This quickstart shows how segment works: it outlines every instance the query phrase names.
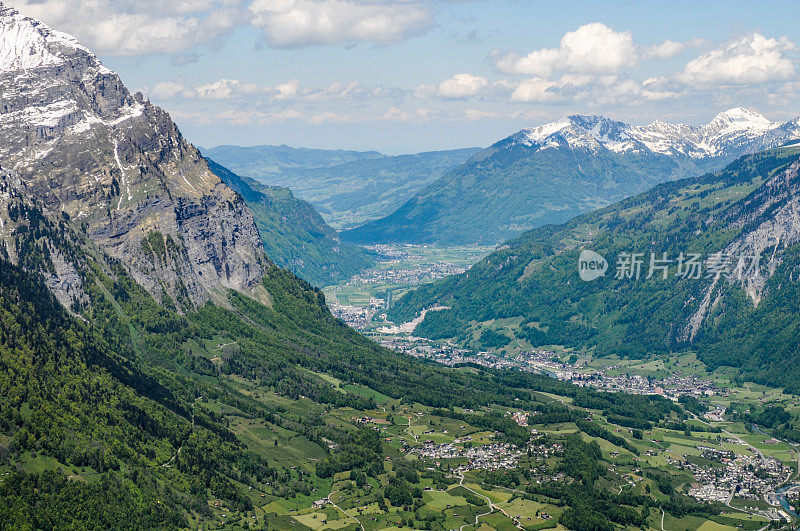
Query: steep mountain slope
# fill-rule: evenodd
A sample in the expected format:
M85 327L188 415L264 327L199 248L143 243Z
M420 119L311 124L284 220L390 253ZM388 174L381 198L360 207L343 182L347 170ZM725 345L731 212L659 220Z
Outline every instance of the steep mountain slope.
M159 299L165 291L172 299L187 299L194 304L210 299L221 287L246 290L258 285L266 264L254 221L241 199L212 173L195 148L185 141L167 114L137 95L131 95L115 73L105 68L93 54L71 37L52 30L5 7L0 7L0 41L4 53L0 60L0 86L4 95L0 126L0 164L15 171L47 217L61 216L62 212L81 225L94 246L111 257L125 261L133 277ZM153 231L161 233L169 247L168 260L158 262L143 241ZM63 281L71 266L62 263L52 274L54 283L62 286L62 298L80 296L82 287ZM13 261L19 260L10 244L6 248Z
M337 232L328 226L311 204L295 198L290 189L265 185L253 179L241 177L208 158L210 169L242 197L253 215L267 255L276 265L289 269L315 286L328 285L350 277L374 263L373 256L366 250L360 247L341 242Z
M207 155L240 174L255 178L266 184L290 188L299 197L312 203L329 223L337 229L348 228L389 214L428 184L439 178L446 171L462 163L480 150L472 148L394 156L380 155L374 152L363 153L361 157L345 161L347 152L329 152L332 159L328 165L319 160L309 159L304 150L293 150L284 146L277 147L239 148L231 146L222 146L202 151ZM283 155L279 163L272 160L279 154Z
M531 345L560 344L594 351L597 355L615 354L636 357L687 349L696 351L711 368L723 365L737 367L741 376L797 390L800 347L797 340L800 318L797 280L800 252L800 147L786 147L743 157L718 173L660 185L648 192L557 226L544 227L522 235L463 274L416 290L395 303L391 317L404 321L422 308L441 303L452 307L423 322L420 329L444 337L458 337L471 344L476 334L467 334L470 324L485 323L477 328L492 328L491 319L521 316L522 322L513 335ZM588 249L606 258L609 268L605 275L585 283L578 275L579 255ZM682 252L684 272L691 254L700 254L701 274L680 275L679 265ZM619 275L621 266L632 263L637 252L641 276ZM651 270L651 252L656 262L668 268Z
M571 116L560 121L521 131L493 145L430 185L389 216L343 233L344 240L360 243L402 242L451 244L498 243L534 227L566 221L577 215L643 191L658 183L716 170L741 155L781 144L800 135L800 125L797 120L782 124L769 122L766 118L744 109L732 109L718 115L711 123L701 127L656 122L647 126L633 126L596 116Z

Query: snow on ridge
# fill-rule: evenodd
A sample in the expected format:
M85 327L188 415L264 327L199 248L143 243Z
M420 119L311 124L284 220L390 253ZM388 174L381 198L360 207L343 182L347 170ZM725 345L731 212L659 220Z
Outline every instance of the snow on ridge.
M0 4L0 74L62 64L77 51L86 53L94 57L89 50L73 37L65 33L55 31L39 21L22 15L17 10Z
M535 143L541 142L550 136L570 126L571 122L566 118L561 120L542 125L534 128L524 130L525 135L530 142Z
M720 127L729 130L767 130L781 124L772 122L762 115L741 107L737 107L720 113L705 127L708 128Z
M562 145L556 135L565 140L570 147L585 147L595 150L603 148L619 153L645 148L655 153L673 156L682 155L694 158L703 158L721 156L731 149L737 149L749 144L761 141L766 147L772 139L769 135L783 127L787 130L784 139L800 138L800 123L797 119L790 122L772 122L762 115L741 107L737 107L720 113L708 124L700 126L655 121L648 125L634 126L599 116L572 115L564 119L521 131L523 143L541 150Z

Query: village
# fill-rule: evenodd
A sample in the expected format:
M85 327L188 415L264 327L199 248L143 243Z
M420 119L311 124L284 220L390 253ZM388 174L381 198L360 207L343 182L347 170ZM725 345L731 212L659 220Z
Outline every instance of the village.
M620 368L614 365L598 370L580 368L560 362L555 352L540 349L528 351L515 357L515 361L525 370L543 372L561 380L566 380L583 387L590 387L609 392L623 392L631 394L652 395L660 395L675 401L682 396L728 396L728 390L719 386L709 379L681 375L679 371L663 379L650 378L635 374L609 374Z
M479 469L493 470L502 469L516 469L519 459L523 453L507 443L494 443L476 447L464 446L457 446L453 443L436 444L428 442L419 447L409 448L407 452L417 454L423 458L434 460L437 466L441 466L443 460L455 459L466 460L465 464L461 464L451 469L461 473Z
M710 465L693 463L689 461L677 461L673 464L678 468L691 471L696 483L689 489L688 494L701 501L723 503L729 506L733 497L749 500L762 500L773 508L762 513L770 518L789 517L782 508L776 493L779 487L783 485L791 475L792 471L776 459L755 453L751 455L736 455L730 451L704 446L698 446L702 451L701 458L714 463Z
M441 262L437 262L405 268L384 268L378 267L369 269L350 278L349 283L358 285L383 284L390 284L413 285L428 283L446 276L463 273L466 269L465 267Z

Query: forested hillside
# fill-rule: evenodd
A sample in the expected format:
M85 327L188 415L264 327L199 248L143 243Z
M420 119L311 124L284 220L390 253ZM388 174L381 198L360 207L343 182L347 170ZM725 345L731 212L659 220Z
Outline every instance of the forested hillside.
M350 277L374 263L373 254L361 247L341 242L336 231L329 227L311 204L296 198L288 188L264 185L253 179L242 177L207 158L211 170L242 197L252 213L267 255L277 265L291 270L304 279L317 286L324 286Z
M78 317L68 315L38 278L0 261L0 304L2 311L0 402L0 470L12 470L0 483L4 521L26 522L36 529L76 524L107 528L181 528L227 517L240 519L265 501L312 495L333 473L354 470L382 476L384 459L397 455L368 428L338 421L326 413L330 408L375 409L375 402L364 390L440 408L470 407L506 404L573 418L574 413L545 404L534 391L590 398L625 415L657 421L682 412L667 402L629 397L606 398L545 376L486 370L455 370L428 364L382 349L331 317L319 292L282 269L272 268L262 284L269 295L268 307L232 290L228 309L211 303L185 316L159 305L118 266L93 265L83 272L93 301ZM461 420L492 428L523 444L528 434L505 417L471 415ZM318 458L297 457L291 469L277 457L291 444L304 444ZM254 440L241 426L254 423L263 426L265 435ZM350 392L317 375L330 375L349 383Z
M396 303L389 316L401 322L414 316L422 308L438 304L450 306L450 310L429 313L416 332L435 337L453 337L471 345L476 332L492 319L522 317L520 325L511 331L514 337L532 346L558 344L590 351L600 356L610 354L639 357L693 349L712 368L722 365L736 367L741 377L797 390L798 372L797 334L800 318L797 293L798 235L796 192L800 186L800 148L790 147L743 157L719 173L657 186L651 191L565 223L534 230L510 242L465 273L412 291ZM596 280L584 283L577 274L581 250L593 250L608 260L608 272ZM678 275L679 255L699 254L706 268L699 277ZM617 278L619 262L639 252L640 276ZM739 256L760 256L754 274L738 278L735 270ZM667 258L666 268L649 272L651 252L656 259ZM726 268L711 269L714 257L729 257ZM512 340L507 329L502 330L505 344ZM489 341L489 334L476 341Z

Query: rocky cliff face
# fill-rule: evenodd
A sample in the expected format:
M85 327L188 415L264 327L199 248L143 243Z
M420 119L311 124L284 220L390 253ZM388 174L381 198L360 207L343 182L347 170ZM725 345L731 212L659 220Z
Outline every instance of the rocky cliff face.
M727 279L727 283L740 285L756 308L767 294L769 281L785 260L787 253L794 254L792 247L800 242L800 164L800 160L795 162L768 178L765 183L744 199L734 205L720 217L721 223L740 233L722 252L725 256L746 257L760 256L758 263L759 275L734 275ZM714 278L709 280L702 292L702 302L689 319L682 335L683 340L693 340L710 314L726 297L723 285L726 279Z
M196 304L212 298L222 287L248 291L261 280L266 262L253 218L238 195L220 181L194 147L186 141L167 114L139 95L131 95L116 74L102 65L92 53L74 39L0 4L0 164L15 174L27 194L49 219L67 214L73 227L79 227L98 250L123 262L134 278L159 300L165 292L173 299ZM0 208L0 218L9 215Z

